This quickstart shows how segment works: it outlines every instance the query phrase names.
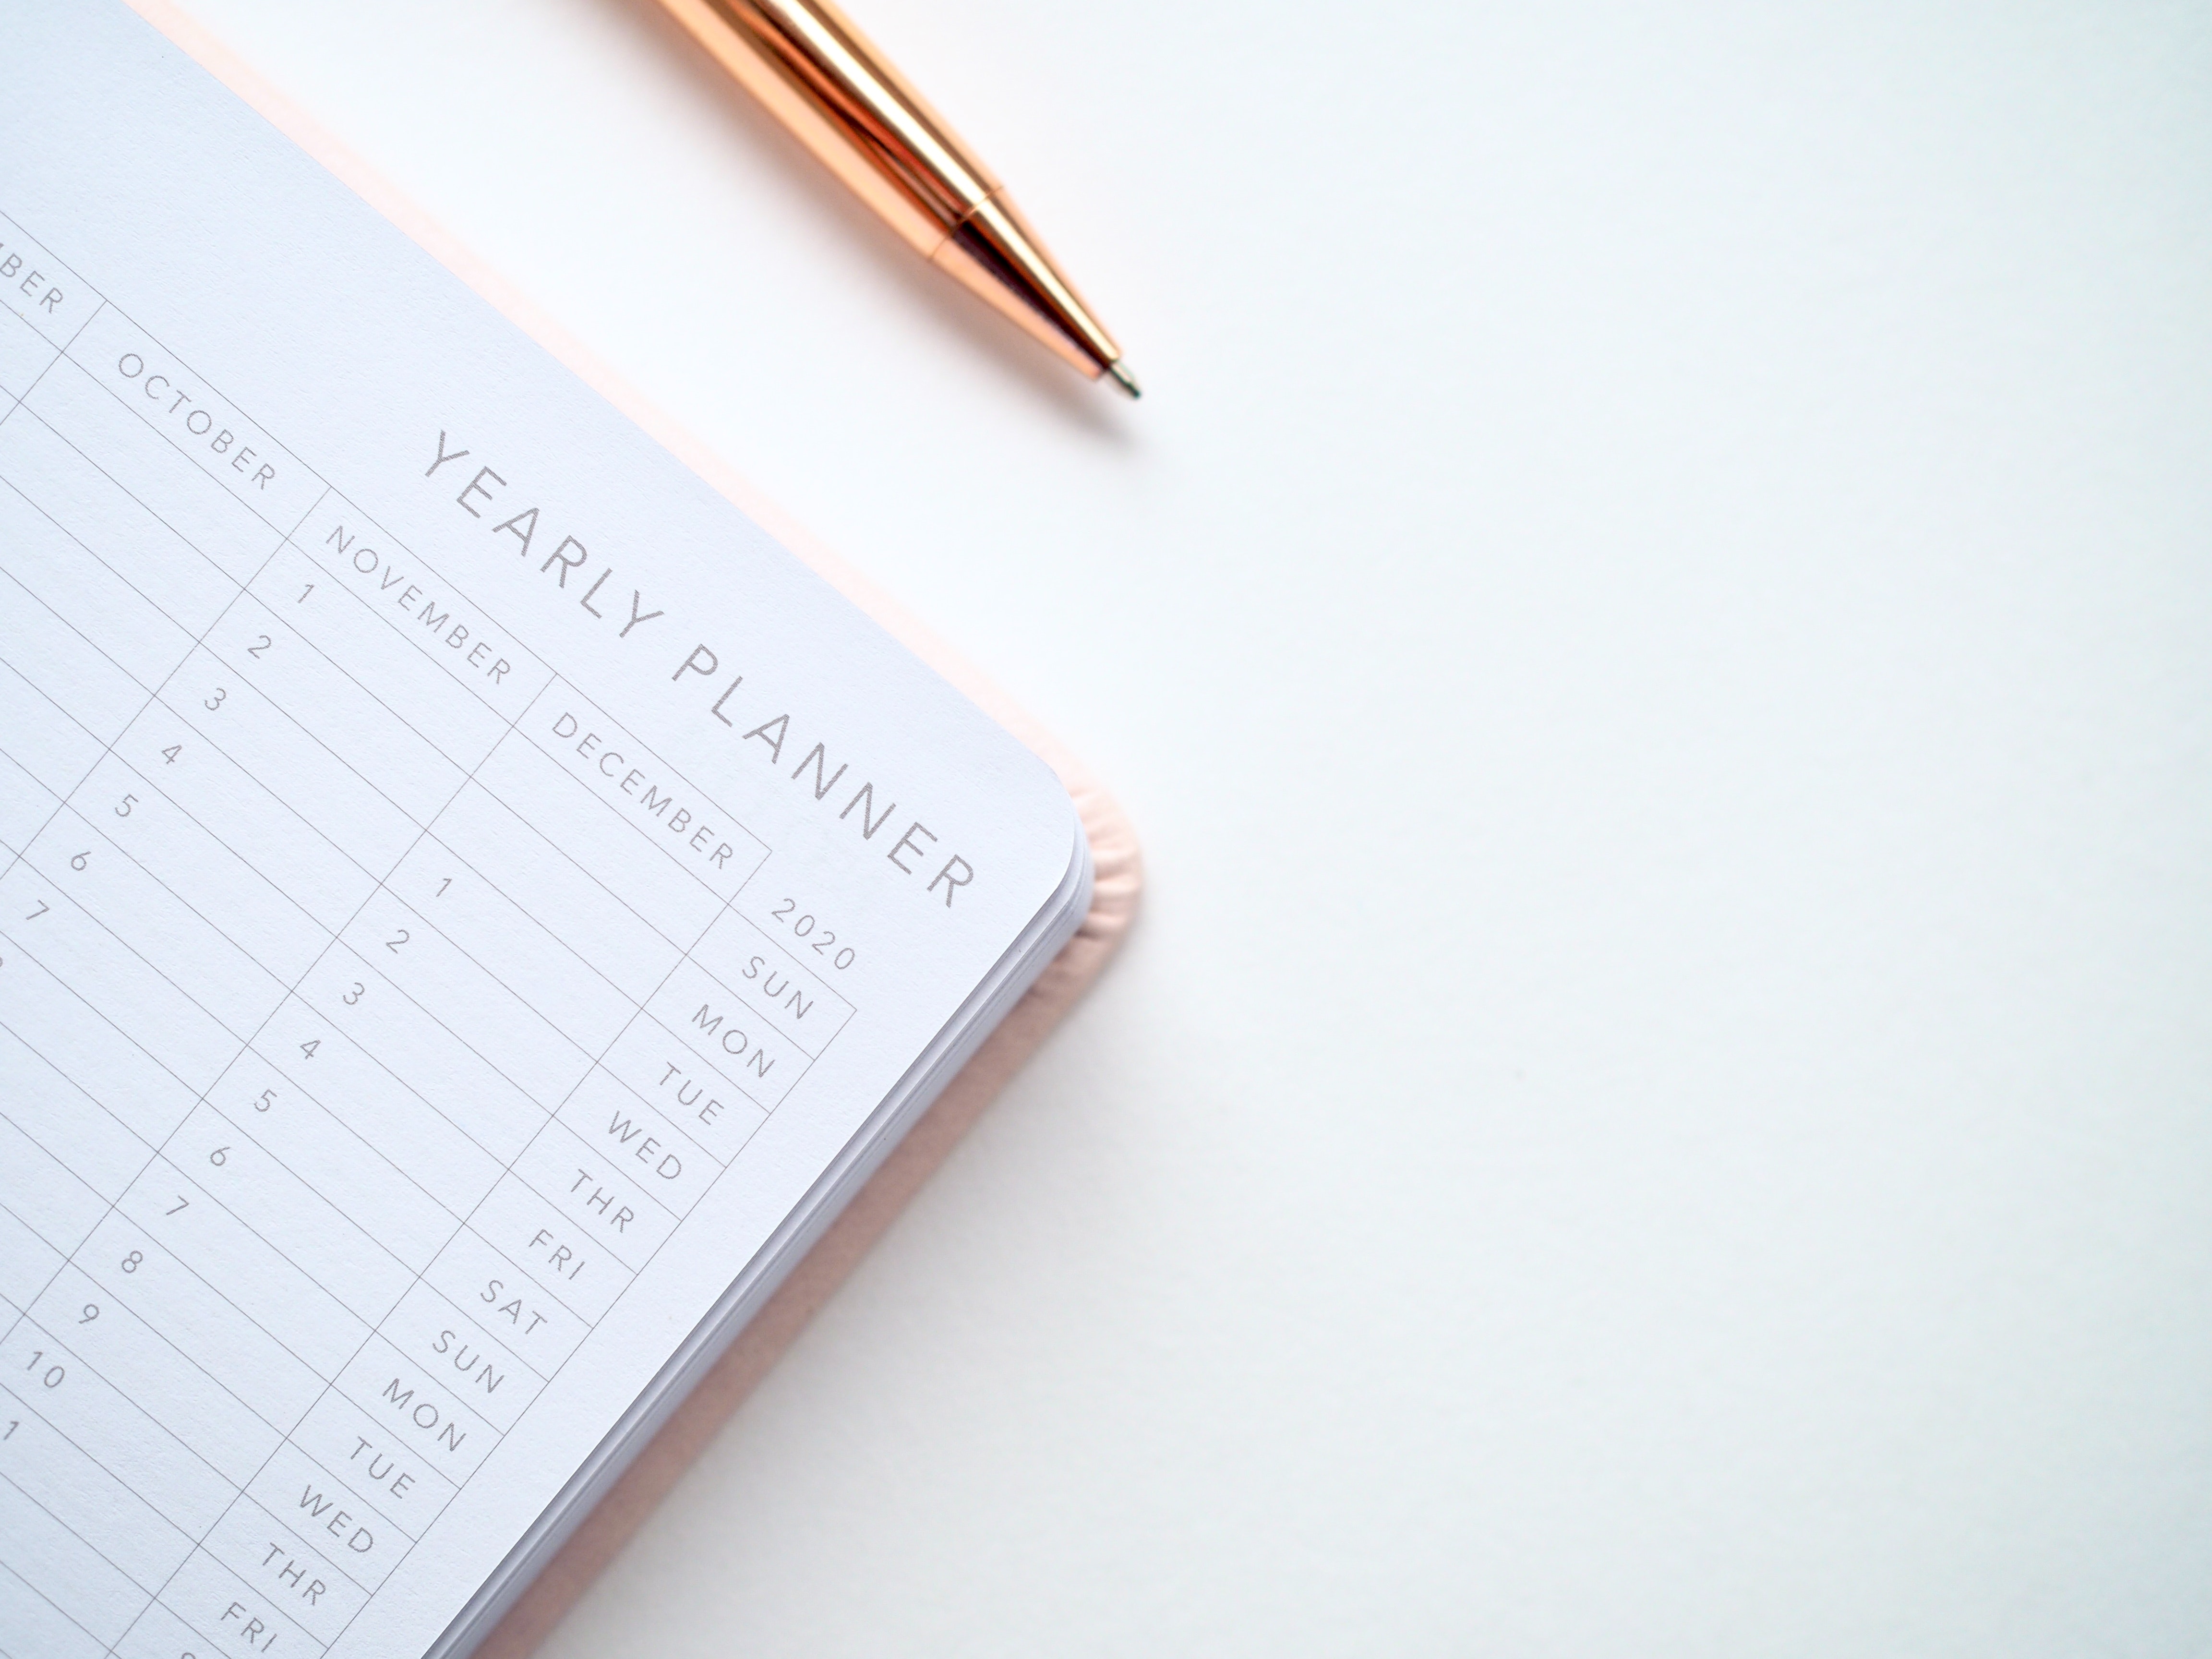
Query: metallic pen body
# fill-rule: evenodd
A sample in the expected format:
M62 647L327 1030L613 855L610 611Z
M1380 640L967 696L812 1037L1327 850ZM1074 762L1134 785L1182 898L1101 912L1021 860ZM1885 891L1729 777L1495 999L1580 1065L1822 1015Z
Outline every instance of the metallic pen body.
M663 6L753 95L916 250L1079 369L1093 379L1104 375L1133 396L1137 385L1120 364L1120 350L1045 252L998 182L887 60L827 0L660 0Z

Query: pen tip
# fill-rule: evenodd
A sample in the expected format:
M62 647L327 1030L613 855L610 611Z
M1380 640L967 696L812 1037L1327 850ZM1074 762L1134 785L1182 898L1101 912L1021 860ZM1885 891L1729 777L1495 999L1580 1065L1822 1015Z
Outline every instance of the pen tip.
M1119 359L1106 364L1105 374L1127 397L1133 400L1141 397L1140 387L1133 376Z

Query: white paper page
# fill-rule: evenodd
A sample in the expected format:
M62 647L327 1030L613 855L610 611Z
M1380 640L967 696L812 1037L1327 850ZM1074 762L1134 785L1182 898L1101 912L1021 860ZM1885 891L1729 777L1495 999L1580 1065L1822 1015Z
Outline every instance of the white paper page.
M1044 766L148 27L118 6L0 3L0 1650L16 1657L416 1654L430 1644L1061 884L1079 833L1069 801Z

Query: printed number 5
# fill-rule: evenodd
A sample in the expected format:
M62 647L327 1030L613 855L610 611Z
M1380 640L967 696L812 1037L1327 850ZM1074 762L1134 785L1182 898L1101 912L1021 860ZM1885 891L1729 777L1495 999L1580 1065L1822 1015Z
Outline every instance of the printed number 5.
M114 810L118 817L129 817L136 803L135 794L126 794Z

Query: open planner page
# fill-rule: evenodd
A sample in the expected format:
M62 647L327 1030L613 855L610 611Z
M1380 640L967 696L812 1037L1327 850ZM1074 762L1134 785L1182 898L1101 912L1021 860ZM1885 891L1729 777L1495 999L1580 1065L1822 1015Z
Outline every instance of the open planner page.
M1041 762L136 15L106 0L0 3L0 1651L18 1659L416 1655L454 1648L558 1523L776 1271L1079 915L1088 865L1072 803Z

